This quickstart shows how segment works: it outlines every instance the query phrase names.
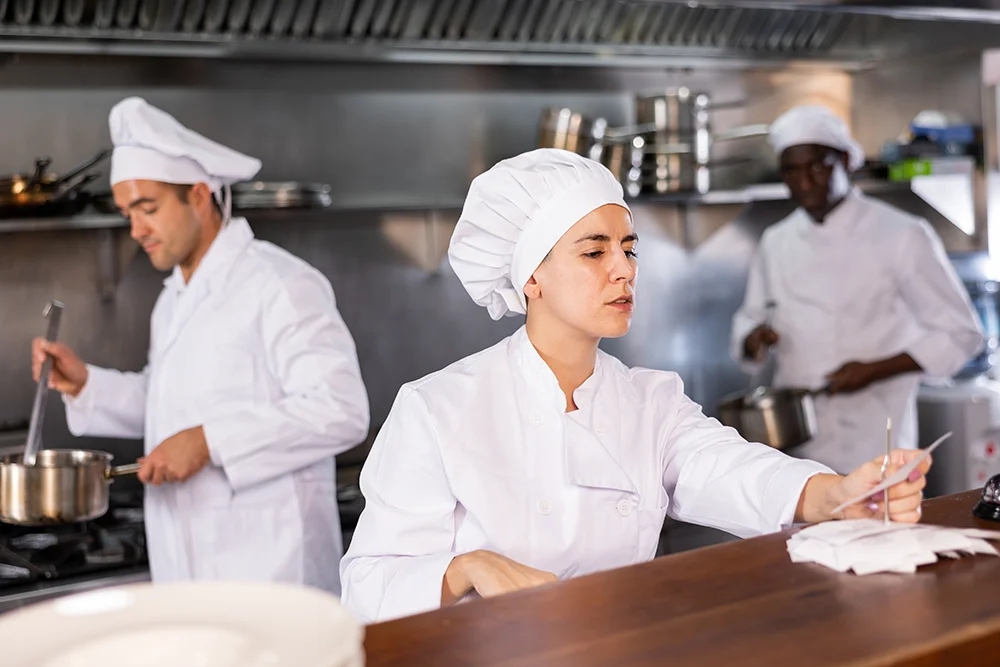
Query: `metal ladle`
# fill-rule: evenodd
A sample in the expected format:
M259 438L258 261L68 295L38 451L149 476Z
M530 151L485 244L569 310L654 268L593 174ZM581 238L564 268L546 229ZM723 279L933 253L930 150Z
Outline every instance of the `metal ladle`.
M36 389L30 422L28 435L22 459L24 465L31 466L35 465L36 455L41 443L41 432L46 406L49 388L48 383L52 365L52 359L47 355L42 367ZM54 343L57 339L61 316L64 306L61 302L53 300L47 305L43 314L49 319L46 340Z
M886 429L885 455L880 470L880 481L884 483L886 476L886 472L890 462L891 453L892 420L890 416L887 420ZM885 489L885 496L884 519L884 525L889 525L890 521L889 510L889 502L888 489Z

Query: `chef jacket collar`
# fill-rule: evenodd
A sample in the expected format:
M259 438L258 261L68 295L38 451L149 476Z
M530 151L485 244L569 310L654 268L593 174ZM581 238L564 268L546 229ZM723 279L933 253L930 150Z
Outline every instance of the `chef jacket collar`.
M803 234L808 237L829 238L840 236L850 232L854 227L860 216L860 208L865 199L859 189L855 187L846 195L843 201L830 212L822 223L817 222L802 208L798 209L799 214L805 222L801 226Z
M564 459L566 468L566 481L572 485L623 491L637 496L637 487L602 440L587 424L592 414L603 367L601 356L597 355L594 372L574 393L574 400L579 410L575 415L579 418L566 420ZM524 326L513 337L514 350L530 390L538 400L561 413L565 413L566 401L555 375L540 356L527 336Z
M223 226L191 277L190 283L186 284L179 266L175 266L170 276L164 280L164 286L180 294L193 287L203 285L210 288L227 274L227 270L246 249L255 238L246 218L233 218L228 225Z
M512 337L513 348L516 359L530 389L538 400L563 414L566 409L566 399L555 375L539 354L527 335L526 326L522 326ZM574 401L580 410L589 411L595 395L601 369L601 359L599 354L595 361L594 373L574 392Z

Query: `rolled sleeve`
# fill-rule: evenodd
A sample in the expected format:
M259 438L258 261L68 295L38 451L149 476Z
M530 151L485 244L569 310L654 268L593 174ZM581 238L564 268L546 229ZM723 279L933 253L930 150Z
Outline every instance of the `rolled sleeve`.
M436 553L428 555L397 558L392 563L366 558L353 561L349 570L344 573L358 583L374 578L379 586L386 591L382 597L359 595L357 585L348 606L364 623L379 622L431 611L440 607L443 582L446 572L457 553Z
M75 436L85 435L88 431L94 409L95 399L95 392L101 391L94 386L101 384L100 376L102 369L87 364L88 380L78 395L74 397L67 394L61 394L65 406L67 423L70 433Z

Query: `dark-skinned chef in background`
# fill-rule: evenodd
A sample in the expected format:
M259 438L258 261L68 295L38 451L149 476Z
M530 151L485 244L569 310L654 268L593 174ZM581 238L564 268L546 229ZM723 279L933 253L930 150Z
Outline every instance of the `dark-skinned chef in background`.
M892 417L894 448L917 447L916 394L922 376L948 377L957 372L984 342L981 326L967 294L950 263L939 238L927 222L862 194L851 182L851 174L864 164L864 152L841 119L822 106L801 106L784 113L771 127L770 141L778 157L781 177L799 207L789 216L766 230L751 266L744 302L733 319L732 352L750 371L771 347L776 365L774 386L829 390L816 398L817 436L790 453L826 464L839 472L846 472L884 452L887 417ZM767 303L773 303L769 319Z

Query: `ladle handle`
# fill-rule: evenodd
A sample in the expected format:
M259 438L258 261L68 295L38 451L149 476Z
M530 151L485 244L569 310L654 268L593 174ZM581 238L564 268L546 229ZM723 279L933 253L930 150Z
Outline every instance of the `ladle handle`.
M34 465L41 438L41 431L47 402L49 377L51 372L52 358L47 356L43 364L36 390L29 427L29 431L22 460L25 465ZM64 306L61 302L53 300L46 307L44 314L48 319L48 327L46 335L46 341L53 342L57 340L61 316Z
M764 325L770 328L772 323L774 311L777 305L775 301L771 300L768 300L765 305L766 313Z

